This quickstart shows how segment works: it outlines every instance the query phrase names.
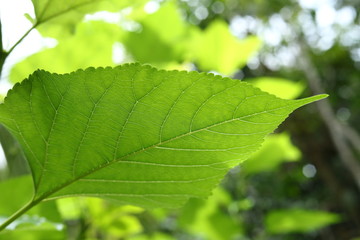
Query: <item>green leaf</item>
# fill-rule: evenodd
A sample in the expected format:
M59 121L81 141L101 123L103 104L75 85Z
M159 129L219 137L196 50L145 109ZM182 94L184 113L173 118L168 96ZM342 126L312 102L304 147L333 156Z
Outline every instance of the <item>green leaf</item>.
M52 72L63 73L70 72L80 68L86 68L91 66L96 67L106 65L113 65L112 57L113 49L113 45L120 36L121 32L118 26L100 21L93 21L89 22L78 24L75 33L73 36L60 41L58 45L54 48L44 50L27 58L13 67L10 74L10 79L14 82L19 82L38 69L47 69Z
M0 182L0 190L1 194L0 203L0 216L8 216L24 205L28 201L30 201L33 194L33 188L31 180L31 176L23 176L21 177L15 178ZM18 191L13 191L16 185L18 187Z
M131 206L120 206L106 202L102 199L90 198L85 198L88 209L89 215L88 219L92 224L93 228L96 228L98 232L102 232L104 236L105 235L111 236L114 239L127 239L131 236L141 233L143 229L141 224L139 220L135 215L136 213L140 213L144 211L143 209L137 207Z
M154 232L156 233L152 233L150 236L143 234L145 235L141 235L134 237L127 238L130 240L174 240L176 239L172 236L161 232Z
M181 61L184 54L186 41L188 41L188 33L194 28L187 25L182 18L178 8L172 0L162 5L162 6L159 10L152 14L143 16L143 18L137 19L142 26L141 31L137 32L130 32L124 36L123 42L127 49L132 55L135 60L144 63L149 63L161 66L168 62L177 61Z
M300 95L303 91L305 89L305 85L301 82L294 82L287 79L270 77L259 77L261 78L247 79L246 79L248 82L259 88L264 91L268 92L277 96L281 98L290 99L294 99Z
M65 0L67 1L61 0L63 1L57 0L32 0L34 7L35 14L37 22L44 22L60 15L63 15L72 12L76 12L77 10L92 4L99 2L99 0L95 0L91 1L87 0Z
M43 239L49 239L49 235L51 235L53 239L64 239L65 235L64 230L60 216L54 201L43 202L33 208L23 216L19 218L9 226L11 230L10 231L6 230L0 233L0 240ZM33 194L33 184L31 176L27 175L22 177L14 178L1 182L0 183L0 190L1 194L0 201L0 222L11 215L29 201L31 201Z
M188 25L183 19L181 12L175 1L168 1L161 5L160 9L154 13L140 17L133 18L140 23L146 28L155 29L160 38L166 42L181 41L181 39L187 31Z
M282 209L280 210L274 210L267 214L265 222L267 231L271 233L277 234L282 233L284 234L294 232L307 232L315 230L340 221L340 217L336 214L320 211L300 209Z
M44 200L73 196L89 196L115 199L123 203L151 207L178 207L191 197L206 197L230 168L247 159L249 155L259 148L265 135L271 132L295 109L303 105L327 97L322 95L299 100L282 100L240 81L198 72L159 71L151 67L137 64L129 64L113 68L91 68L63 75L53 74L43 71L37 71L26 80L14 87L0 106L0 121L17 137L23 148L32 171L35 188L35 196L30 206Z
M0 190L1 194L0 203L0 217L5 218L11 215L25 204L31 200L33 195L33 184L32 179L30 175L26 175L21 177L9 179L0 183ZM41 218L45 218L49 221L60 223L61 219L55 203L56 202L44 202L38 205L27 212L27 215L34 216ZM16 191L13 190L16 189Z
M98 235L106 236L110 239L127 239L131 236L138 234L142 232L142 225L136 215L144 212L144 209L133 206L118 206L120 205L112 202L97 198L65 198L63 199L58 199L56 202L59 207L59 209L64 220L82 219L91 227L92 231L88 231L86 240L92 238L90 237L94 232Z
M34 7L36 19L36 25L38 29L43 35L57 38L62 37L65 35L71 35L77 24L82 21L85 14L93 13L99 11L108 11L115 12L130 5L133 7L144 4L147 0L64 0L32 0Z
M192 57L199 66L200 69L206 71L213 70L226 75L230 75L245 65L250 57L258 51L261 46L261 42L257 37L253 36L240 40L231 34L228 24L219 20L215 20L206 29L205 31L194 35L194 39L191 47Z
M242 235L244 230L240 221L231 217L229 213L224 208L231 204L231 197L226 191L219 187L213 191L213 195L206 200L200 199L190 199L182 209L181 213L178 220L181 227L201 239L216 240L222 240L235 239L235 236Z
M49 240L47 239L56 240L61 240L65 239L66 234L65 233L62 229L58 229L58 227L49 223L43 223L38 225L30 224L25 224L13 230L7 230L0 232L0 240L24 240L22 239L31 240Z
M285 133L280 134L276 134L268 136L261 149L251 156L248 161L244 162L242 169L248 174L253 174L259 172L266 171L270 171L274 169L283 162L288 161L297 161L301 156L301 151L291 143L290 136Z

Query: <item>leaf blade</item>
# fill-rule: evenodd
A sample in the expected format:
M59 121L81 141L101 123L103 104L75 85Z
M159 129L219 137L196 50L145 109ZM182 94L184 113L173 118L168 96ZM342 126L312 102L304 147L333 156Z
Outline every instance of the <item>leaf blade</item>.
M64 75L51 74L43 71L36 72L27 80L13 89L0 107L0 120L18 137L24 148L33 173L36 191L35 199L49 199L67 196L97 196L120 200L127 203L148 207L163 206L179 206L190 197L206 197L228 169L243 161L260 146L265 135L271 132L296 108L324 97L320 96L293 101L280 99L240 81L195 72L159 71L151 67L137 64L128 64L116 68L96 69L91 68Z

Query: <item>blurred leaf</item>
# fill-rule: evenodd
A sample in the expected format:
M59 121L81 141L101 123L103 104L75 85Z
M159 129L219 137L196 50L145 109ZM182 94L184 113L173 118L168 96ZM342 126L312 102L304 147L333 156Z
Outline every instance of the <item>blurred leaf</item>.
M19 227L13 230L5 230L1 232L0 233L0 240L56 240L64 240L66 235L65 236L65 231L52 224L48 223L43 223L41 224L35 225L31 224L27 224L23 226L19 226Z
M95 232L111 238L112 239L120 239L127 238L142 231L142 227L136 215L144 211L142 208L131 206L122 206L116 205L108 201L105 201L101 199L91 198L66 198L57 200L58 205L63 218L69 220L84 219L90 229L86 237L91 238L91 234Z
M272 132L294 109L327 96L321 95L299 100L282 100L240 81L196 72L160 71L154 68L137 64L128 64L113 68L91 68L63 75L53 74L43 71L37 71L26 80L14 87L0 106L0 120L20 141L32 171L35 187L35 196L30 206L44 200L75 196L90 196L114 199L126 204L133 204L146 207L178 207L191 197L206 197L228 170L248 158L251 153L258 149L266 135Z
M7 165L6 164L7 170L7 174L4 176L6 180L6 178L19 176L27 174L31 173L30 172L30 170L23 153L20 145L7 129L4 126L0 125L0 138L1 146L4 152Z
M267 136L266 140L260 150L255 153L245 162L242 165L244 171L249 174L253 174L258 172L275 170L274 169L283 162L290 161L296 161L300 159L301 153L299 149L291 143L290 135L286 133L282 133L280 134L275 134Z
M57 38L61 38L65 35L71 35L74 31L78 23L82 21L83 17L87 14L102 11L116 12L126 7L130 6L135 7L141 6L148 1L146 0L32 0L34 7L36 18L35 23L40 24L37 28L43 35Z
M198 236L202 239L217 240L224 240L233 239L235 235L240 235L242 232L242 228L241 224L231 217L224 209L230 204L231 200L230 196L223 189L218 187L214 190L213 195L206 200L200 199L190 199L188 203L184 207L179 218L179 223L182 227L196 236Z
M0 216L9 216L23 206L26 202L30 201L33 194L33 187L32 180L30 175L24 176L10 179L5 181L0 182L0 190L1 194L0 201ZM15 186L17 190L14 191Z
M191 48L192 56L201 70L206 71L212 70L226 75L230 75L236 72L236 70L241 69L247 63L248 59L260 49L261 45L261 41L255 36L251 36L241 40L238 39L230 33L228 24L220 20L215 20L206 28L205 32L195 34Z
M32 0L34 7L37 22L44 22L58 16L69 14L73 12L77 13L83 16L87 11L81 12L82 7L90 7L92 11L96 11L96 5L102 1L96 0L91 1L87 0Z
M300 96L300 95L303 91L305 89L305 85L301 82L294 82L287 79L268 77L259 77L261 78L247 79L248 82L261 89L262 90L275 95L278 97L286 99L294 99Z
M176 1L167 1L154 13L146 15L142 18L136 19L142 24L144 28L156 29L157 35L158 33L159 38L167 42L179 41L184 35L188 26L181 15L180 10L177 6Z
M63 228L62 221L56 207L55 202L43 202L30 210L24 215L19 218L9 226L7 230L0 232L0 240L24 240L22 239L31 240L48 240L50 235L52 239L64 239L65 235ZM10 179L6 181L0 182L0 190L1 194L0 201L0 223L15 212L25 204L30 201L33 195L33 185L31 175L24 176Z
M326 226L336 223L340 221L340 217L336 214L321 211L298 209L283 209L281 210L275 210L268 213L266 217L265 222L266 228L269 233L278 234L284 234L294 232L306 232L313 231Z
M82 214L83 207L82 202L83 199L75 198L64 198L60 199L57 199L56 202L57 205L62 218L62 219L67 220L71 220L80 219Z
M176 239L172 236L164 233L155 233L150 236L145 235L141 235L133 237L130 237L129 240L174 240Z
M13 82L21 81L37 69L46 69L53 72L60 73L70 72L80 68L104 66L110 66L114 65L112 59L113 45L119 38L121 32L118 26L100 21L93 21L80 24L77 27L76 34L72 37L59 42L59 44L54 48L45 50L35 54L27 58L23 61L15 65L11 71L10 78Z
M83 200L85 200L88 211L89 216L88 217L91 222L92 226L98 231L102 232L107 235L111 236L117 239L126 238L142 231L142 227L138 219L134 214L142 213L143 209L133 206L117 206L110 203L101 199L91 198L87 198Z
M242 211L246 211L254 207L255 204L254 201L248 198L244 198L246 199L243 199L237 202L237 209Z
M180 14L179 10L173 0L163 4L159 10L138 20L142 27L139 32L130 32L124 36L123 42L129 52L131 53L135 60L144 63L151 63L162 67L165 63L183 60L182 59L185 49L185 44L188 38L187 33L191 31L191 27L186 25Z
M19 209L25 204L30 201L33 195L34 188L31 176L27 175L22 177L14 178L4 181L0 182L0 190L1 194L0 201L0 216L7 217L11 215ZM44 217L48 220L54 222L60 222L62 221L56 207L55 202L44 202L35 207L26 213L27 215L31 215L40 217ZM16 191L13 190L16 189Z

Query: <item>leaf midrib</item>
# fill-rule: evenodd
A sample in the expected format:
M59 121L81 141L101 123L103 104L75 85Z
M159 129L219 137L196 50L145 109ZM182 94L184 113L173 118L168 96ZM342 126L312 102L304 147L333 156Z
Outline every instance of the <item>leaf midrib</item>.
M254 116L272 111L288 108L293 105L297 104L296 100L292 103L285 106L259 112L242 116L238 118L234 118L213 124L197 130L188 132L174 137L169 139L162 142L159 142L148 147L137 150L112 161L106 163L90 170L90 171L83 174L59 186L48 192L41 195L37 198L35 193L33 201L36 202L43 200L60 190L83 178L100 170L120 161L132 156L160 146L171 142L181 138L206 130L213 127L220 126L220 125L243 119L249 117Z

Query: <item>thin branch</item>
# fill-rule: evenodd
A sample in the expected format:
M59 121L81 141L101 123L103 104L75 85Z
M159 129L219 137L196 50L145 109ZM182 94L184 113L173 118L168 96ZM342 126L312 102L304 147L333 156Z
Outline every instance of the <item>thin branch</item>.
M8 54L8 53L5 52L3 48L2 37L2 30L1 19L0 22L0 78L1 76L1 75L4 63L5 63L5 59L7 58Z
M15 47L19 45L23 40L24 38L28 36L29 33L39 25L40 24L34 24L19 40L13 45L7 53L8 56L12 51L13 51Z
M25 37L27 37L30 32L37 27L42 24L47 22L52 19L58 17L71 11L87 5L91 4L95 2L104 1L102 0L94 0L96 1L92 1L84 2L66 9L55 14L44 19L37 20L37 22L20 38L11 48L7 53L8 56L12 51L13 51L15 47L21 43Z
M3 50L2 35L2 31L1 18L0 21L0 50L2 51Z
M346 125L342 125L343 128L343 132L345 136L349 142L353 147L355 149L360 153L360 137L358 133L357 133L355 129L354 129L350 126Z

